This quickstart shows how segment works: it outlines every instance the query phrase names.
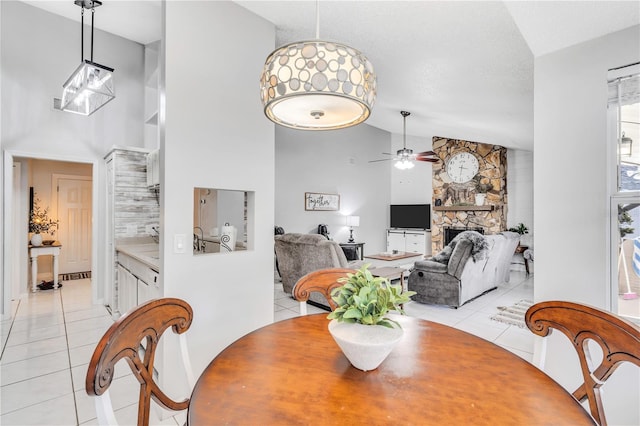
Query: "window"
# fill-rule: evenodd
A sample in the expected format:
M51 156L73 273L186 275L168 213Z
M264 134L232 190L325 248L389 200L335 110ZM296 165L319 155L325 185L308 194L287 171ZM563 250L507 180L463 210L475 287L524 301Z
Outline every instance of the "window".
M611 151L615 151L615 183L612 187L611 204L611 284L611 307L613 312L636 321L640 321L640 63L616 69L610 70L608 85L609 96L608 103L608 137Z

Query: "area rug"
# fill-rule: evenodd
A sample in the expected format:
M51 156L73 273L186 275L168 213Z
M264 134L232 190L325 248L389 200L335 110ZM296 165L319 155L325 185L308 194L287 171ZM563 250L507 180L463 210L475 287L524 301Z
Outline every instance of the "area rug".
M59 276L58 280L61 281L65 281L82 279L91 278L91 271L87 271L85 272L80 272L63 274L59 274Z
M527 328L524 320L524 316L528 308L533 305L533 302L528 300L520 300L520 301L511 306L506 307L502 306L497 307L498 313L489 318L493 320L522 328Z

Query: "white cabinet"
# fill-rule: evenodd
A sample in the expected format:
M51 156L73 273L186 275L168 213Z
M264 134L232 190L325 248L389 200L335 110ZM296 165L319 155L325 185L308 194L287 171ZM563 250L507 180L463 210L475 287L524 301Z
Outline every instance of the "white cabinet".
M107 270L105 276L106 283L104 303L112 314L122 313L121 306L119 302L117 269L116 246L131 238L142 238L149 237L147 229L160 223L160 210L158 200L158 191L148 189L145 163L149 150L131 147L115 147L105 156L106 180L106 207L105 228L107 252L106 257ZM125 302L128 307L135 306L128 302L125 297Z
M148 275L146 280L138 279L137 296L137 303L141 304L149 300L154 299L160 297L159 281L159 277L157 272L153 270L148 270Z
M118 310L122 315L137 305L137 278L126 268L122 264L118 263L117 268L118 280L117 278L118 290L117 288Z
M134 307L149 300L160 297L159 278L158 272L151 268L146 264L125 254L118 252L118 261L117 265L118 275L118 287L117 291L118 299L118 311L123 314Z
M387 252L393 252L394 250L398 252L409 252L420 253L426 255L431 255L431 233L427 230L401 229L387 229Z
M405 237L404 232L399 232L387 230L387 252L391 252L395 250L399 252L405 252Z

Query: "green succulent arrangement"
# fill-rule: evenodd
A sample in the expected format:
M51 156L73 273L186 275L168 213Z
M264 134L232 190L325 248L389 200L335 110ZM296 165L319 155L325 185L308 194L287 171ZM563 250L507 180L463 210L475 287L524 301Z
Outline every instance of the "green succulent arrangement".
M398 322L384 317L390 310L405 314L400 305L409 301L411 296L417 293L410 291L403 292L400 285L391 285L388 279L374 276L368 269L370 264L366 264L354 273L350 273L345 277L337 280L344 285L333 290L331 296L339 307L328 315L327 319L335 319L339 322L358 323L365 325L380 325L390 328L401 327Z
M520 223L515 227L509 228L508 231L513 232L515 232L521 235L526 234L528 233L528 229L527 226L522 223Z

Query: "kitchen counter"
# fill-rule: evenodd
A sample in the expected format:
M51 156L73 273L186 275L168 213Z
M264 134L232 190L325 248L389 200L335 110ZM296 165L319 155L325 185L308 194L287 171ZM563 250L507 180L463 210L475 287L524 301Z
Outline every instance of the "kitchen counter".
M131 257L145 264L157 272L159 271L159 245L156 243L145 243L141 244L120 244L116 245L116 250L118 253L122 253Z

